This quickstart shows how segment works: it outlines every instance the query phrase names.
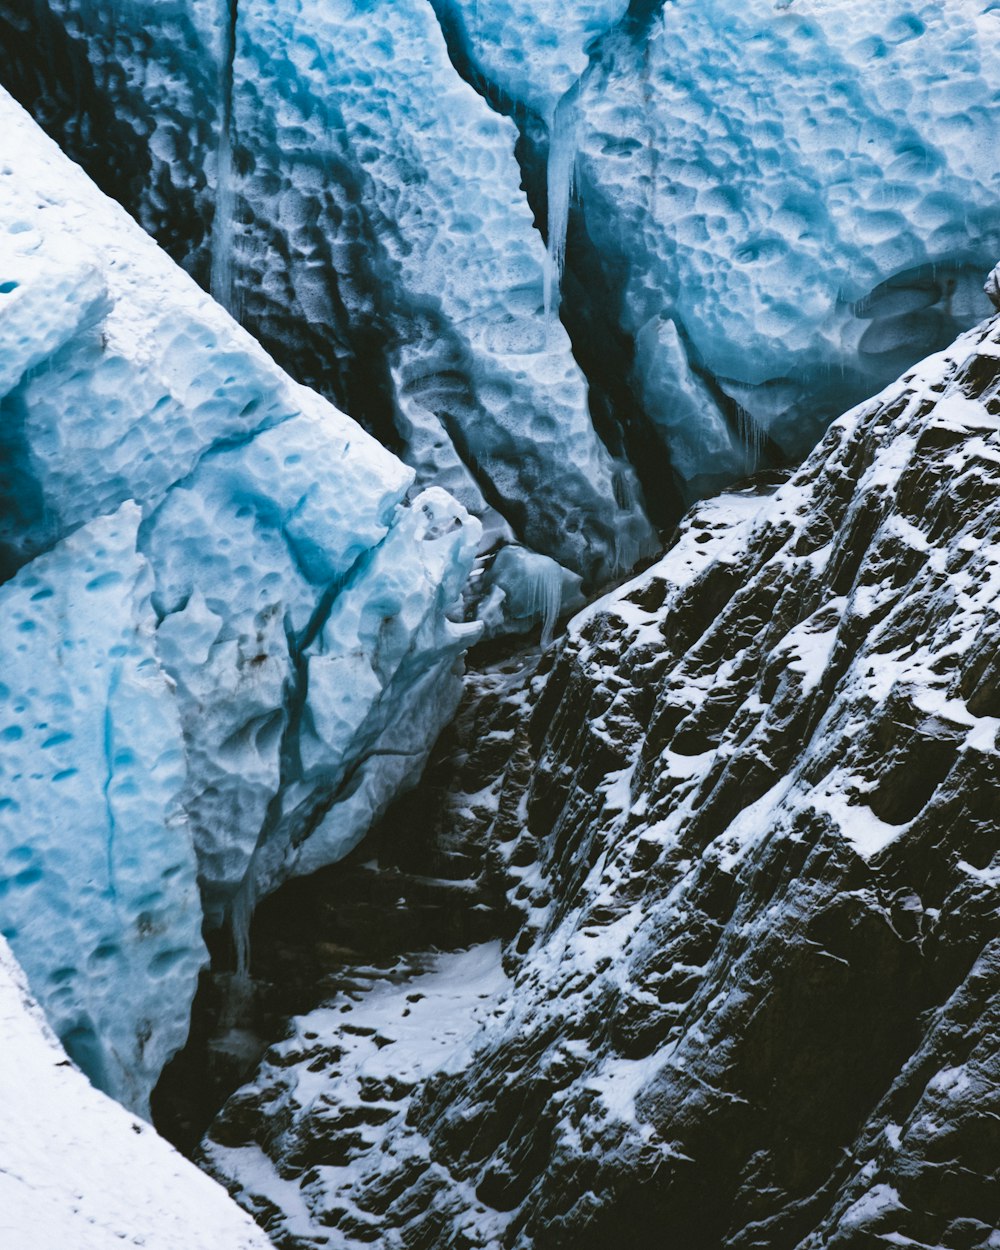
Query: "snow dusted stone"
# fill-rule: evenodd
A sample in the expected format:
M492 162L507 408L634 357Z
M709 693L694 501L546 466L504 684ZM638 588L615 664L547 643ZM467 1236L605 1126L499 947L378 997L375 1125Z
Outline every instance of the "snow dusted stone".
M205 953L194 850L178 800L186 769L174 693L155 656L150 569L135 547L140 511L130 503L112 517L96 519L0 588L0 670L2 677L0 783L0 927L17 954L64 1046L97 1086L140 1114L148 1115L148 1099L163 1064L187 1039L190 1006Z
M486 681L458 721L465 736L449 745L454 781L424 793L443 844L460 827L490 865L522 923L505 947L506 1008L476 1036L469 1061L417 1082L403 1123L338 1160L334 1186L324 1189L326 1148L338 1149L347 1122L293 1109L295 1147L271 1134L267 1098L295 1085L273 1062L212 1128L207 1150L248 1207L275 1193L266 1177L297 1181L269 1220L302 1220L362 1245L374 1225L388 1248L458 1240L478 1250L592 1250L617 1244L862 1249L881 1243L982 1249L996 1245L997 995L1000 990L996 817L1000 783L997 589L1000 584L1000 322L974 330L838 421L798 471L698 505L661 561L575 618L564 641L511 690ZM337 1060L317 1031L318 1053L301 1055L299 1075ZM503 723L502 749L488 726Z
M245 1188L240 1198L280 1243L286 1239L315 1237L317 1213L338 1207L357 1233L371 1241L382 1238L384 1225L366 1197L366 1191L412 1153L419 1162L424 1139L405 1127L413 1093L427 1078L462 1068L488 1021L501 1018L510 1008L498 941L457 952L429 955L412 967L398 967L391 981L372 972L355 980L351 990L291 1022L288 1037L269 1051L255 1080L234 1096L216 1136L204 1143L204 1160L212 1174L239 1177ZM236 1126L256 1121L265 1105L278 1130L264 1147L241 1137ZM311 1160L322 1141L323 1166L304 1169L284 1160ZM506 1221L494 1213L493 1228L498 1234Z
M142 1245L148 1250L265 1250L271 1243L231 1201L225 1191L172 1149L150 1127L94 1089L70 1063L31 996L24 977L4 940L0 937L0 1023L4 1060L0 1068L0 1103L5 1111L0 1121L0 1239L6 1247L71 1247L75 1250L117 1250L124 1245Z

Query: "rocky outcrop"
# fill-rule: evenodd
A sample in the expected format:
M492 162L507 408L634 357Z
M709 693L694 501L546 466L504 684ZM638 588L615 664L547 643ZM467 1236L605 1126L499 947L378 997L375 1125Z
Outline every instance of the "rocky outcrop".
M456 830L456 812L508 903L504 972L463 1031L442 1011L450 1058L423 1050L422 1069L397 1024L363 1023L375 1052L411 1074L397 1090L383 1073L365 1087L365 1060L341 1060L350 1013L404 1017L407 985L390 1011L384 977L302 1019L210 1129L205 1156L282 1247L377 1243L386 1247L635 1248L995 1247L1000 1125L996 997L1000 984L997 833L1000 707L1000 322L975 330L836 423L798 473L702 504L686 519L664 559L580 616L535 672L486 695L505 710L503 749L466 708L465 774L423 795L428 828ZM352 1114L357 1134L342 1148Z

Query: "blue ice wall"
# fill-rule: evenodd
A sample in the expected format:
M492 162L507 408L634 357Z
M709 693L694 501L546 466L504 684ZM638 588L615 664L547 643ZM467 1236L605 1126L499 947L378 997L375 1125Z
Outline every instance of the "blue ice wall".
M5 455L0 541L6 580L0 591L0 923L68 1048L94 1081L142 1113L164 1061L183 1043L202 954L201 923L231 924L242 952L254 903L286 878L345 855L402 787L413 784L461 693L461 657L481 628L461 621L462 596L481 536L480 524L440 488L414 492L414 472L314 392L296 383L115 204L0 89L0 437Z
M907 366L989 312L980 287L1000 247L1000 172L996 156L1000 126L993 93L1000 66L997 14L988 6L957 0L877 6L852 1L676 0L668 4L598 5L566 19L558 6L517 0L438 0L459 26L470 67L510 98L506 108L533 111L545 121L550 140L548 197L560 200L573 179L582 231L621 295L615 321L636 343L634 383L685 479L698 477L691 417L680 419L691 392L686 370L711 383L704 405L702 468L739 461L725 449L721 422L793 457L810 446L831 416L895 378Z
M484 554L514 539L600 585L656 546L632 466L593 429L585 380L559 318L543 316L547 256L520 185L515 126L492 110L454 70L433 9L422 0L250 5L127 2L110 7L80 0L48 5L34 6L37 34L74 67L75 101L64 78L23 70L27 50L8 50L9 83L20 65L20 91L59 138L223 303L234 310L297 377L336 401L415 468L419 483L443 486L484 522ZM104 122L106 158L88 143L99 115ZM8 3L0 12L11 30L18 26ZM163 218L172 200L178 211L169 224Z

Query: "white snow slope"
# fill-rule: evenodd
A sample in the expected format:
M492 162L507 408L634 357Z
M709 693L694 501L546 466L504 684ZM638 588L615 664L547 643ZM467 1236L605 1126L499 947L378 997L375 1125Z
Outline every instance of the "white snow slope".
M119 1250L123 1247L142 1247L146 1250L265 1250L271 1243L219 1186L181 1156L149 1127L92 1087L66 1057L46 1023L6 942L0 937L0 1031L3 1059L0 1075L0 1244L6 1250Z

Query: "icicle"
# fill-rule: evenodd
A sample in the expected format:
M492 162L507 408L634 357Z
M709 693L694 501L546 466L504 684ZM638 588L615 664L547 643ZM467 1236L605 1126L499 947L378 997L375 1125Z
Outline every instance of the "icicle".
M250 979L250 928L255 907L257 890L256 873L257 850L251 856L243 879L230 907L230 924L235 956L235 982L242 986L248 986Z
M532 616L542 619L541 645L546 646L552 641L562 605L562 583L563 571L554 561L546 560L535 565L531 575L530 607Z
M548 243L544 275L544 306L546 318L554 313L558 314L562 278L564 267L570 202L573 191L579 135L579 117L576 105L577 88L573 88L559 101L549 121L549 147L547 173L548 217Z
M235 199L232 177L232 153L228 127L224 127L220 139L217 160L217 183L211 241L210 293L224 308L231 309L233 290L233 228L235 209Z
M762 458L765 437L765 431L758 421L742 406L737 406L737 413L738 433L747 453L748 465L748 472L755 472L759 466Z
M643 556L651 553L626 519L641 507L641 501L637 495L634 478L629 470L617 468L613 478L614 501L622 516L614 532L614 550L612 574L617 577L629 574Z

